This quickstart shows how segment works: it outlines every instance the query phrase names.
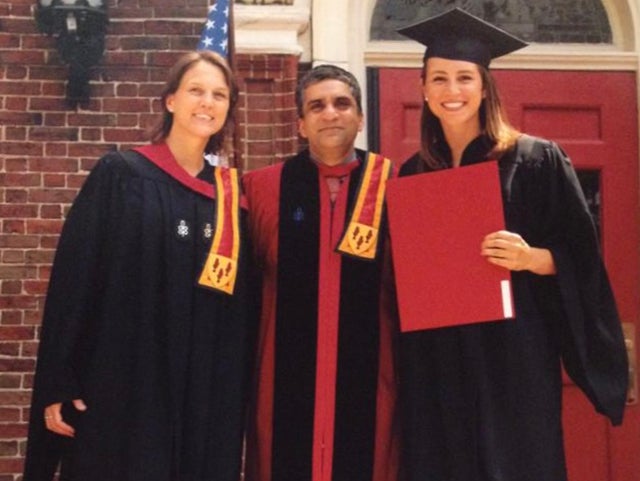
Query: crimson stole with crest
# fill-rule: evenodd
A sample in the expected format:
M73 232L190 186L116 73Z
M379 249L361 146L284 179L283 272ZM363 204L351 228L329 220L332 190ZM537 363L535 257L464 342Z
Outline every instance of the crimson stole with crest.
M318 324L324 321L318 318L319 305L324 299L318 299L319 285L328 282L339 282L339 315L333 429L333 458L324 462L331 463L332 480L368 481L372 479L377 408L377 388L380 342L380 309L379 304L382 264L379 253L386 234L386 223L381 209L377 231L378 239L368 260L352 252L342 257L339 279L321 279L319 269L322 208L320 204L318 169L304 154L285 162L281 176L279 211L275 348L275 368L273 400L272 481L311 480L314 448L314 416L317 398L316 387ZM370 187L378 192L379 183L363 183L364 173L371 164L368 158L352 172L348 187L348 213L345 228L348 234L358 202Z

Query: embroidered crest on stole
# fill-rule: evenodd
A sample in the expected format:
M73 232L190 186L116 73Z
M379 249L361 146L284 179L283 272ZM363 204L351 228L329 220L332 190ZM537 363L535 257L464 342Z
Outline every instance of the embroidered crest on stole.
M215 234L203 269L198 282L200 285L218 290L227 294L233 294L237 275L240 238L239 213L240 191L237 168L230 168L216 167L214 171L217 207L216 214Z
M370 260L375 258L379 241L379 235L386 185L391 172L391 161L381 155L369 153L358 190L356 203L342 238L337 247L337 252Z

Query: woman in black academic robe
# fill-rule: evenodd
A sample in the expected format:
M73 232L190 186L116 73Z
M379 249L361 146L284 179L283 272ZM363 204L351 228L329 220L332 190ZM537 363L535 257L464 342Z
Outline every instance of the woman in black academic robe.
M616 425L622 422L628 376L626 354L615 302L600 253L596 230L575 173L567 156L556 143L519 133L506 122L488 66L490 59L526 45L522 41L458 9L419 23L401 32L427 45L422 76L425 100L421 128L422 150L401 166L400 177L449 168L458 168L492 159L499 161L506 230L487 234L478 250L487 261L511 271L516 319L406 333L400 338L400 410L403 421L402 468L409 481L566 481L561 419L562 365L598 410Z
M24 481L50 481L59 465L62 481L235 481L239 479L247 381L255 316L244 225L245 211L241 207L236 171L210 165L203 154L222 151L232 120L231 113L237 99L237 87L225 60L210 51L185 54L171 70L162 98L163 117L153 134L153 144L132 151L107 153L94 167L68 214L56 253L45 305L33 394ZM221 278L207 260L212 258L233 267Z

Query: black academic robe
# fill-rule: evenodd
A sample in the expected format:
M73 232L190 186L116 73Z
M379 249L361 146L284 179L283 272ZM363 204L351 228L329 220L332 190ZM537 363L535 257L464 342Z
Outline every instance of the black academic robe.
M555 276L539 276L529 272L512 272L516 319L489 323L405 333L400 340L400 400L403 419L403 468L409 481L565 481L566 477L561 421L562 365L596 408L616 425L622 421L628 376L626 357L620 323L610 285L603 264L593 223L575 173L567 157L556 144L524 135L513 151L506 154L499 162L507 230L519 233L530 245L551 249L557 270ZM464 152L462 166L485 160L491 147L486 138L478 137ZM400 170L401 177L427 171L425 163L416 155L407 161Z
M240 268L233 297L196 285L213 237L214 213L213 167L206 166L199 178L192 178L177 165L166 145L157 145L146 152L156 163L136 152L112 152L104 156L92 170L70 210L59 241L46 300L34 387L24 481L50 481L59 462L63 481L235 481L239 479L247 378L255 310L251 301L246 236L241 233ZM75 438L64 438L45 429L43 409L54 402L65 402L63 416L75 425ZM89 408L81 415L68 406L69 400L82 398Z

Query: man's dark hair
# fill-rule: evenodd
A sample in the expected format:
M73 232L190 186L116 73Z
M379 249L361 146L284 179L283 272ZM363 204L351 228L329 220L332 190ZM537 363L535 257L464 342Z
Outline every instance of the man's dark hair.
M352 95L356 102L359 114L362 114L362 98L360 86L355 76L346 70L334 65L326 64L322 64L311 69L302 77L298 83L295 95L297 110L299 118L303 118L303 105L304 91L310 86L325 80L338 80L345 83L350 89Z

